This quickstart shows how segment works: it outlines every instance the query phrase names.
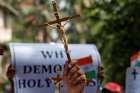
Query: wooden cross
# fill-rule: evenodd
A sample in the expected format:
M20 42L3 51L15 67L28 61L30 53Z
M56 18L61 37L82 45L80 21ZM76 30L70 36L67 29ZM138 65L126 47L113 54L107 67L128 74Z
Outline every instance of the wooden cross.
M54 83L55 87L55 93L60 93L61 83L62 79L60 75L61 74L61 70L59 69L56 70L57 76L55 77L49 77L50 80Z
M67 39L65 34L64 27L62 24L63 21L66 21L77 17L81 17L80 16L79 14L72 16L71 16L60 18L59 15L57 8L57 5L55 1L52 1L53 8L54 14L54 15L56 18L57 19L49 22L47 22L41 25L38 26L42 27L47 26L52 26L50 25L56 24L57 29L59 33L61 39L64 45L65 50L68 61L69 62L71 62L72 61L70 56L69 51ZM51 77L48 79L52 80L55 85L55 93L60 93L60 86L61 88L60 83L62 79L60 76L60 72L58 70L57 72L57 76L55 77Z
M79 14L72 16L71 16L60 18L58 13L57 6L56 2L54 1L52 1L53 8L54 14L56 18L56 20L44 23L44 24L38 26L49 26L55 24L56 24L57 28L58 31L61 39L64 45L65 50L68 61L69 62L71 62L72 61L70 56L69 51L67 39L64 31L64 27L61 23L64 21L66 21L77 17L81 17L80 16Z

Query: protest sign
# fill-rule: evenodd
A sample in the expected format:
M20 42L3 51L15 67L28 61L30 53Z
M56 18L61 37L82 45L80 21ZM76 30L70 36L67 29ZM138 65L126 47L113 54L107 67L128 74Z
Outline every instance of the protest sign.
M67 60L67 58L62 44L24 44L16 43L12 43L10 44L11 58L11 62L12 66L16 69L16 74L14 78L15 93L54 93L54 85L51 80L47 79L50 77L55 77L56 75L56 70L59 69L63 72L63 68L64 64ZM69 46L70 50L69 50L72 60L74 60L78 59L78 61L81 65L82 64L82 69L86 74L87 78L92 78L92 82L87 86L84 92L85 93L97 93L98 89L98 82L97 77L98 67L100 63L100 57L95 45L74 44L73 44L70 44ZM63 83L62 81L61 88L61 93L66 93L65 90ZM86 66L84 65L83 67L83 64L88 64L88 62L91 64L90 60L91 62L92 60L92 66L90 65ZM82 61L80 60L86 60L87 63L82 63ZM92 75L88 74L92 72ZM94 76L93 74L94 72Z
M127 69L126 76L126 88L125 93L140 93L140 87L139 89L140 85L140 68L138 67L130 67Z

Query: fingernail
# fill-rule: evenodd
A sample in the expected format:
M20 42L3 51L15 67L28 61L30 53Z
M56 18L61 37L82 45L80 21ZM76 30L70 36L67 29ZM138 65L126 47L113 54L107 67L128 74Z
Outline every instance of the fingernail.
M68 67L71 68L72 67L71 64L68 64Z

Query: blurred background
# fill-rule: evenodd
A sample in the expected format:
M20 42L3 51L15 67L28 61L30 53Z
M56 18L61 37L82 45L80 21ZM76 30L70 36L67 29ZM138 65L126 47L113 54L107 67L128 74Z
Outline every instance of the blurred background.
M120 84L124 87L125 85L125 72L127 67L130 66L130 56L138 51L140 47L139 41L140 39L140 31L139 33L140 27L140 0L56 0L57 4L58 2L59 11L61 17L74 15L80 13L82 17L66 22L64 22L65 26L65 30L69 41L69 43L76 43L95 44L100 52L105 73L104 72L105 77L103 83L104 84L107 82L116 82ZM55 19L53 13L51 4L51 0L0 0L0 48L4 50L4 54L0 58L0 93L6 93L9 88L7 79L5 74L6 72L7 64L10 60L9 56L8 43L11 42L44 43L56 42L60 42L58 34L56 30L52 27L46 27L40 28L35 25L40 24Z

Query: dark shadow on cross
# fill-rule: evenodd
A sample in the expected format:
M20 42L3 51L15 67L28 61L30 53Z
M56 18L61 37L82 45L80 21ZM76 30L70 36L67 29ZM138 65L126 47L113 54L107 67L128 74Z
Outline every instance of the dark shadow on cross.
M138 74L139 73L135 70L137 69L133 69L133 72L131 74L133 75L134 79L135 81L136 79L136 78Z

